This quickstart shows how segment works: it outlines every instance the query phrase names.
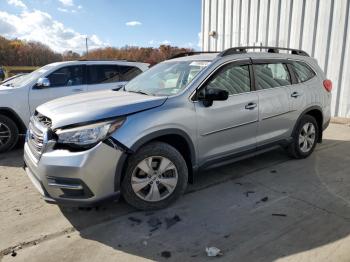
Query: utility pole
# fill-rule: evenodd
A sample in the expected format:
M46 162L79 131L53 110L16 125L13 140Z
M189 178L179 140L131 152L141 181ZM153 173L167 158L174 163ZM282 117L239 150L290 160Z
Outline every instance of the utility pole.
M86 46L86 58L88 58L88 37L85 38L86 42L85 40L86 44L85 42Z

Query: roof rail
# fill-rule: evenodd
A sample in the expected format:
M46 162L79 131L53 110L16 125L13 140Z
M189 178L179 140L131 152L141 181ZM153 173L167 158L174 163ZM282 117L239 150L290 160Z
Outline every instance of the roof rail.
M215 51L208 51L198 52L194 51L192 52L188 52L180 53L175 55L168 59L171 59L178 58L182 57L195 55L200 54L206 54L215 53L217 54L221 52Z
M139 62L134 60L118 59L112 59L114 58L108 59L89 59L81 58L83 59L79 59L75 61L95 61L108 62L112 61L111 62L115 61L116 62L120 61L121 62Z
M280 50L289 51L290 51L291 54L305 56L309 56L309 54L302 50L295 49L289 48L278 47L264 46L246 46L242 47L235 47L227 49L221 52L218 56L223 57L229 55L235 54L246 53L248 49L260 49L262 52L262 49L267 50L268 53L279 53Z

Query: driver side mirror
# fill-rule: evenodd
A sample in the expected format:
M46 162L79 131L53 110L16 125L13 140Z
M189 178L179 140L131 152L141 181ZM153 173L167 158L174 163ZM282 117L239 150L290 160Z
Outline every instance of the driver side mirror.
M50 87L50 80L47 78L39 78L37 81L36 86L37 88L41 88Z
M202 101L204 106L207 107L212 106L214 100L215 101L223 101L228 99L229 95L228 91L216 88L209 88L205 90L203 90L203 93L199 93L198 96L198 100Z

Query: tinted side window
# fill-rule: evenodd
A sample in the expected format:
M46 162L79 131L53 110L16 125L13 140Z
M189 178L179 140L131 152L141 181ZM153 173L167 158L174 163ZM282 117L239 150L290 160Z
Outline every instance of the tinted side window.
M220 89L228 91L230 95L237 94L250 91L250 80L249 65L242 65L228 64L219 69L216 73L208 82L205 89L212 88Z
M52 73L47 77L50 81L50 87L55 87L72 86L81 85L85 83L84 79L83 66L70 66L68 67L64 67L57 70Z
M91 84L97 84L112 83L120 81L119 68L117 65L91 65L93 66L88 66L88 75L89 75L88 79L89 79L88 83Z
M258 64L254 65L256 78L257 78L258 88L259 89L265 89L290 85L291 83L289 72L285 64L279 63L274 63L272 64Z
M307 65L305 63L301 62L293 61L295 62L292 62L293 69L295 73L297 79L299 83L302 82L304 82L314 77L315 76L315 72Z
M120 76L120 81L129 81L138 75L142 73L142 72L139 68L131 66L119 66Z

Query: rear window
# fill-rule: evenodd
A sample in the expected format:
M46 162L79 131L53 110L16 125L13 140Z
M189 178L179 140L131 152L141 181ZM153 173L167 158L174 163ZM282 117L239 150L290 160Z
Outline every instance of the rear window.
M307 81L314 77L316 75L314 71L306 64L302 62L297 61L293 61L292 64L293 69L295 73L297 80L299 83Z
M119 66L115 65L91 65L93 66L88 66L88 79L89 79L88 83L91 84L97 84L112 83L121 81L120 79L119 70Z
M139 68L131 66L119 66L120 74L120 81L129 81L138 75L142 73L142 72Z
M255 64L254 67L257 80L258 84L258 89L266 89L279 87L286 86L291 84L291 80L288 69L287 68L285 64L279 63L273 63L271 64Z

